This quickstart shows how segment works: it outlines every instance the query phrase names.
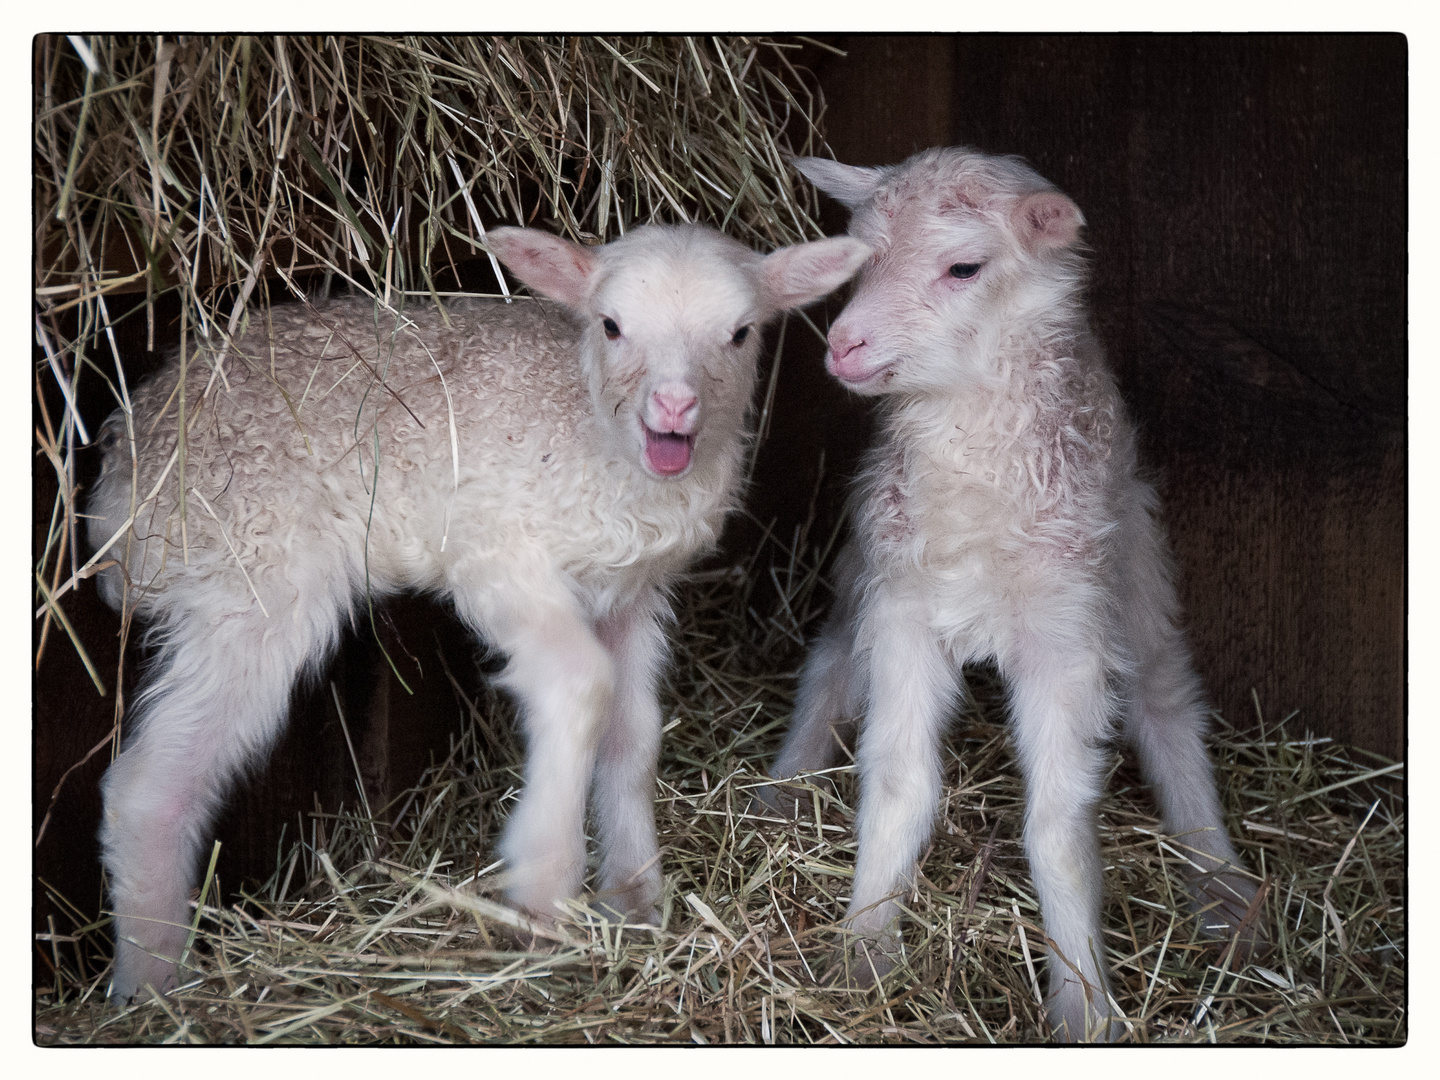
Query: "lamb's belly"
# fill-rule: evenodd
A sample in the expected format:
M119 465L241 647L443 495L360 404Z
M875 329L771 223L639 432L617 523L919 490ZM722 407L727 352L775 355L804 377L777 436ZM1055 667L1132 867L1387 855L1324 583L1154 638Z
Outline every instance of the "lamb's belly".
M366 546L366 566L373 588L383 592L436 590L443 586L443 552L451 541L443 515L407 499L397 499L383 512L377 512L370 518Z
M1009 585L1009 576L994 560L977 551L949 562L942 567L929 567L918 576L919 596L924 603L932 630L958 664L1004 654L1014 637L1017 605Z
M923 607L932 630L958 663L1006 655L1030 620L1036 599L1035 553L1000 522L991 522L982 517L958 518L944 514L943 528L936 514L910 540L881 541L874 552L877 570Z
M1018 543L951 552L950 559L926 567L915 579L916 595L924 601L932 629L957 663L995 659L1003 665L1041 641L1083 642L1105 633L1108 623L1103 584L1084 563L1066 558L1049 546Z

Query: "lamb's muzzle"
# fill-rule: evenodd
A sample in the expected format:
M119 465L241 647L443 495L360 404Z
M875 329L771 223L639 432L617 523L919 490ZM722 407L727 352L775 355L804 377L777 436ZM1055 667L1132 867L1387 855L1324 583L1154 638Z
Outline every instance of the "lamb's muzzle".
M644 424L646 432L646 463L657 475L680 476L688 469L700 419L699 399L689 385L681 382L671 382L655 388L648 401Z
M866 348L867 341L851 327L842 322L837 322L831 329L827 339L828 348L825 360L827 371L851 389L862 392L886 374L889 366L882 361L878 364L872 363L872 352Z

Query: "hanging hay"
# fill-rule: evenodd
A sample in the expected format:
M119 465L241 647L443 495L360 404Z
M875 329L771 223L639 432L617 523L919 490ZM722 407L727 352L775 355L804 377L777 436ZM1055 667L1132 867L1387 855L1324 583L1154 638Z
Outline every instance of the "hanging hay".
M907 906L906 959L877 993L827 986L854 861L854 778L848 765L814 780L798 825L746 812L788 718L802 638L814 628L820 553L797 538L794 552L769 546L746 565L696 575L681 590L656 809L665 878L663 929L624 929L577 902L555 932L531 938L519 917L499 903L496 866L483 864L522 778L510 707L491 691L461 703L470 718L447 759L373 818L346 812L313 818L311 835L279 854L273 875L234 904L216 905L219 883L206 878L184 985L166 1000L117 1009L105 1005L107 926L83 921L44 940L55 980L39 989L35 1029L40 1043L762 1044L1019 1043L1042 1041L1043 932L1019 838L1024 808L995 683L982 672L948 745L944 798L934 843ZM1392 1044L1405 1041L1404 815L1397 766L1299 733L1283 722L1246 737L1221 724L1214 745L1228 822L1249 865L1263 876L1274 950L1250 964L1196 938L1182 895L1183 842L1164 837L1131 767L1116 756L1100 816L1106 871L1105 946L1131 1041L1159 1043ZM751 596L760 574L777 586L773 611L756 613Z
M37 439L59 489L35 567L39 662L54 624L69 636L100 693L107 689L60 603L109 553L84 557L78 535L76 450L89 444L97 419L119 406L129 417L129 382L114 331L116 321L143 308L150 348L156 347L156 301L170 293L179 299L178 344L187 355L201 340L218 353L274 300L322 296L345 287L386 306L505 285L481 247L486 228L501 224L538 225L580 241L607 240L644 221L705 221L763 249L821 236L811 214L816 196L784 164L785 155L815 152L821 105L786 56L795 47L762 38L428 37L41 37L35 42L35 301ZM216 369L179 414L187 433L224 384Z

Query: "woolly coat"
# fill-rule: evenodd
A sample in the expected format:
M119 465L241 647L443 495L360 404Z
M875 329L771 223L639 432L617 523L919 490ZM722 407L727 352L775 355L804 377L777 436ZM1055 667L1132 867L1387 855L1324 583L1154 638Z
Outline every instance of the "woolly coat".
M397 317L357 299L278 307L237 340L200 415L192 416L184 449L185 514L180 517L178 459L152 501L144 501L177 451L176 414L182 393L193 403L217 359L207 352L189 358L182 389L179 357L134 393L134 424L141 447L133 490L122 412L111 417L101 438L114 446L90 505L92 542L103 543L128 519L133 491L140 503L127 566L140 616L163 621L174 604L208 604L215 618L263 603L269 613L303 602L312 564L320 564L353 595L382 595L402 589L505 588L551 570L571 580L595 618L634 599L645 584L666 580L714 540L734 499L744 445L737 429L720 454L705 454L680 482L655 482L631 462L603 452L579 356L580 328L569 311L548 302L466 299L414 308ZM102 595L118 608L125 579L118 564L101 574Z

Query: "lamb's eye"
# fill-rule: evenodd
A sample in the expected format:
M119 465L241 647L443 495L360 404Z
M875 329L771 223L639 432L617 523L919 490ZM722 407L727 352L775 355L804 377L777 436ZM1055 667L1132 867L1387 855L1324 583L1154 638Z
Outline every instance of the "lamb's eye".
M741 346L746 340L749 334L751 327L747 325L738 329L732 337L732 344L737 347Z
M607 338L611 340L616 340L621 336L621 332L617 323L612 318L606 317L602 319L602 327Z
M972 278L977 275L983 264L975 263L958 263L950 266L949 271L949 275L953 278L964 280Z

